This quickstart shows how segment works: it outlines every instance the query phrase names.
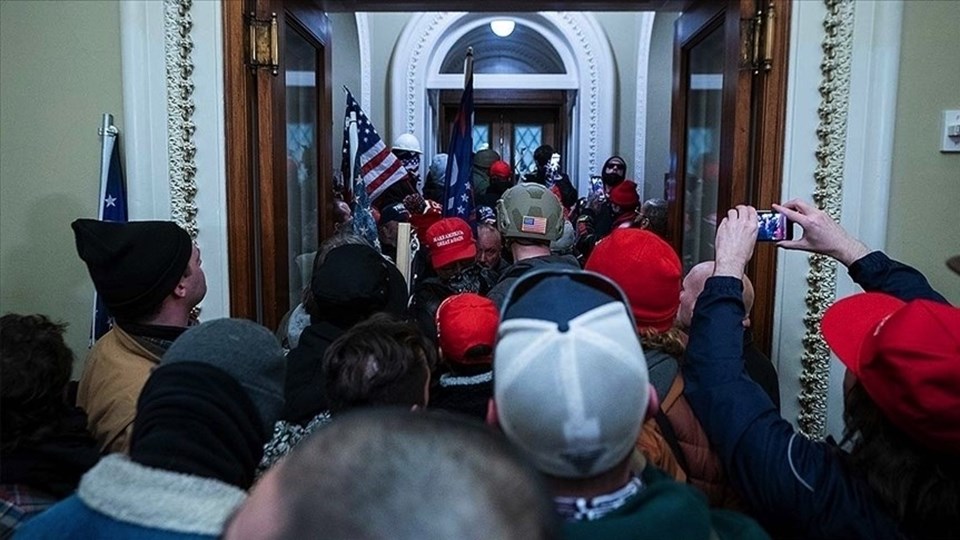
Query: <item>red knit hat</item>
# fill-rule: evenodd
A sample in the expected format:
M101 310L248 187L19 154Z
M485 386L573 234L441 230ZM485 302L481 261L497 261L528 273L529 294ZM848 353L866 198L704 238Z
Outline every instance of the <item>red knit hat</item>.
M631 180L626 180L616 185L610 192L610 201L624 209L635 209L639 204L639 195L637 191L637 184Z
M436 316L438 339L443 356L448 361L459 364L482 364L491 362L499 320L498 310L493 301L485 297L472 293L463 293L446 298L438 308ZM466 354L470 349L483 345L490 347L490 355L483 357L467 358Z
M426 231L426 242L430 252L432 266L436 269L441 268L455 262L463 260L473 260L476 255L476 246L472 231L467 222L460 218L452 217L439 220L428 227Z
M505 178L509 179L512 175L512 171L510 165L505 161L500 160L495 162L490 166L489 171L489 177Z
M651 231L632 229L617 229L597 244L585 265L585 269L597 272L610 278L623 289L629 300L638 329L651 328L659 332L665 332L671 328L678 310L682 276L681 262L672 247Z
M960 309L944 304L927 300L915 300L908 303L883 293L863 293L839 300L825 312L821 324L823 336L836 355L859 380L869 396L890 421L918 442L932 449L954 453L960 452L960 328Z

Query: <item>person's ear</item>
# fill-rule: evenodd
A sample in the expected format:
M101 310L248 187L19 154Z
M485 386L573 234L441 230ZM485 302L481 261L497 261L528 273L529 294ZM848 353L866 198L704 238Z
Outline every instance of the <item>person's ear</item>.
M749 328L751 325L751 321L749 316L747 317L745 317L742 321L742 326L745 328Z
M170 294L177 298L177 299L181 299L185 297L187 293L186 283L185 285L186 276L183 276L174 289Z
M499 429L499 420L498 413L495 401L491 397L488 401L487 411L485 421L488 426L494 427Z
M649 388L649 392L647 410L646 409L645 421L655 417L660 408L660 403L658 395L656 390L653 385L648 384Z

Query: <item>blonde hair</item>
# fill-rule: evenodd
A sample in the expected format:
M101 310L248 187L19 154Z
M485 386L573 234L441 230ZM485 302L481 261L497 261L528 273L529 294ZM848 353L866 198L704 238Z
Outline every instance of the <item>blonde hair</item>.
M678 327L673 327L665 332L660 332L652 328L646 327L638 329L638 336L644 349L659 349L673 356L678 357L684 354L685 350L685 337L682 331Z

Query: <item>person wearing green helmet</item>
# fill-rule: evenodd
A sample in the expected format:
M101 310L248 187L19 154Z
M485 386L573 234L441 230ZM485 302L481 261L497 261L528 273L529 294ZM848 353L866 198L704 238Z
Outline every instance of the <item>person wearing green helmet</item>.
M547 267L579 269L581 265L573 255L554 255L550 249L550 243L562 236L564 223L563 209L560 201L555 194L543 185L535 183L523 182L507 190L497 204L497 225L512 256L514 263L502 272L497 283L486 296L500 306L511 286L519 277L533 270Z

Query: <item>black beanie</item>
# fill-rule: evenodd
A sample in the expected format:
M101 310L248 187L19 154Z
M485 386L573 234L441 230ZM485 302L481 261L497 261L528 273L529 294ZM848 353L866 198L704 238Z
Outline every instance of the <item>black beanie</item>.
M171 364L162 364L151 373L140 394L130 442L129 455L134 462L154 468L220 480L246 490L252 485L256 467L262 457L263 446L269 439L270 430L265 428L248 393L236 379L219 367L197 362L179 362Z
M100 221L89 219L79 219L72 222L78 255L85 262L96 289L113 316L119 319L134 320L150 313L175 289L188 265L192 252L192 241L188 233L171 221L145 221L122 223Z
M311 281L311 289L318 312L317 319L327 321L341 328L348 328L377 312L383 311L398 316L405 314L408 296L406 282L397 268L373 249L364 245L344 245L331 250L321 264L315 268Z

